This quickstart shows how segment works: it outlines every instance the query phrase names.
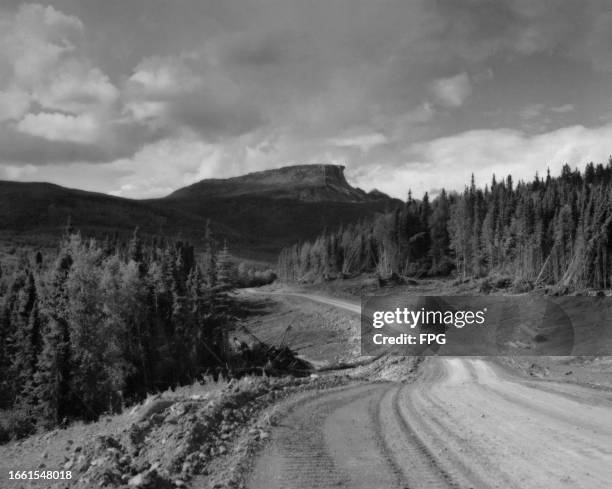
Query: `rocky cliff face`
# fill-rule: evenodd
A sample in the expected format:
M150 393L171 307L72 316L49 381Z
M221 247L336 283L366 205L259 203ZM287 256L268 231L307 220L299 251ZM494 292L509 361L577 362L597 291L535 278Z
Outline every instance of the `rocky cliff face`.
M346 180L343 166L323 164L292 166L252 173L238 177L226 179L208 179L178 190L167 198L171 199L196 198L206 200L226 197L249 196L263 196L275 199L289 199L314 202L326 201L341 202L363 202L390 199L387 195L381 193L367 194L362 190L351 186Z

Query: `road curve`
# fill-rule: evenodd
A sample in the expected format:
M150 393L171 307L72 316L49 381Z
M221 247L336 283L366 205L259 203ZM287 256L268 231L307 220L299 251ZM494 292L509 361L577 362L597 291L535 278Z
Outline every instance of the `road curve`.
M512 375L495 365L480 359L430 358L424 362L421 376L415 384L379 383L360 384L338 391L329 392L298 406L274 430L270 441L255 461L249 484L250 489L333 488L399 488L422 489L432 488L517 489L567 488L598 489L612 487L612 400L609 393L563 384L531 382Z

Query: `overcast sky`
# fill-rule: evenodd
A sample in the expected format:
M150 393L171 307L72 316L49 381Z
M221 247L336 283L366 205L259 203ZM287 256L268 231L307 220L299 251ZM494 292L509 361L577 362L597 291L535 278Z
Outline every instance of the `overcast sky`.
M590 161L605 162L612 153L612 4L606 0L513 1L486 0L60 0L39 4L1 0L0 19L0 179L43 181L135 198L161 196L202 178L231 176L284 165L325 162L345 165L348 181L367 190L377 188L404 199L409 188L417 195L442 188L462 189L473 171L479 184L511 172L517 178L557 171L565 161L576 167Z

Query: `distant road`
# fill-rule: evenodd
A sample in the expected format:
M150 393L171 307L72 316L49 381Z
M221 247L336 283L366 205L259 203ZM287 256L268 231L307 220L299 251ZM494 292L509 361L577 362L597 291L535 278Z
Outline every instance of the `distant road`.
M361 314L361 305L359 302L327 297L319 295L295 292L279 292L261 291L255 288L247 288L242 290L247 293L265 295L288 296L299 297L340 308L357 314Z
M611 393L567 383L539 382L520 377L484 359L431 357L423 362L418 380L414 383L363 383L328 392L297 406L272 432L271 440L257 457L247 486L253 489L307 489L311 488L384 489L456 488L553 489L600 489L612 487L612 401ZM253 293L296 296L360 313L360 306L353 302L311 294L281 292L273 293L253 291Z

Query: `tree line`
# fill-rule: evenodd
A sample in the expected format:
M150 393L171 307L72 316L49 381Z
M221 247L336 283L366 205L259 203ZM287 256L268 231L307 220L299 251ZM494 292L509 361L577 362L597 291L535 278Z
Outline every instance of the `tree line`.
M227 246L217 252L209 232L203 257L197 261L193 246L185 242L159 238L143 240L136 231L130 242L120 243L111 239L99 241L71 232L65 234L56 252L44 257L41 253L24 253L14 266L0 268L0 408L8 426L0 430L0 437L25 436L41 426L48 428L76 418L94 421L102 412L118 412L124 405L143 399L147 393L191 382L208 369L223 362L225 345L224 334L229 321L227 289L235 282L236 270L230 259Z
M335 231L325 232L312 241L296 244L281 251L277 269L280 278L287 281L316 281L349 276L365 272L376 272L380 277L399 276L417 277L447 275L453 272L462 277L484 277L493 273L503 274L532 285L538 283L577 288L609 288L612 275L612 260L609 244L612 227L612 159L606 164L588 164L583 172L565 165L559 176L541 178L536 174L532 181L514 183L511 176L498 182L494 176L489 186L477 187L473 177L462 193L441 191L431 202L427 192L421 200L413 199L410 193L406 202L391 212L379 215L372 220L344 226Z

